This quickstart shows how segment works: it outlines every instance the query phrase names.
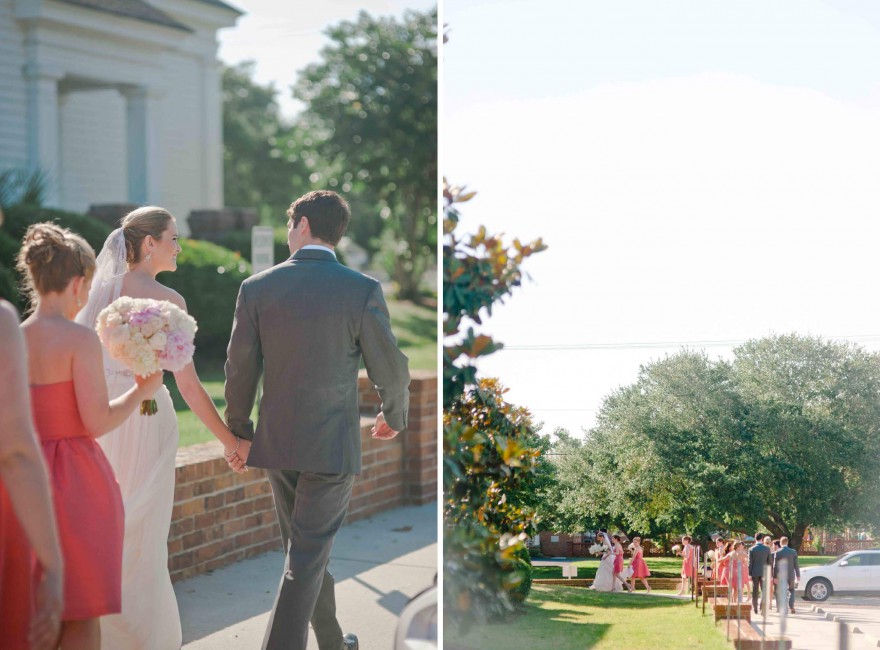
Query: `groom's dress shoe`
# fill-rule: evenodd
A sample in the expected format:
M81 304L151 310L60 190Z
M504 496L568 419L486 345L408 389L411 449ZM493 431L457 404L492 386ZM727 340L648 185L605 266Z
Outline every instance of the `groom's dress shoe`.
M344 635L343 640L345 650L359 650L359 645L358 638L353 633L348 633Z

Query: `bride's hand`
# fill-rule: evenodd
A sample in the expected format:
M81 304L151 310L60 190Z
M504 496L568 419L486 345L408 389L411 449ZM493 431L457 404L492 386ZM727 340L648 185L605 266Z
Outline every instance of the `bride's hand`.
M160 370L145 377L143 376L135 375L135 381L139 388L143 389L150 394L154 393L162 386L163 376L163 372Z
M227 461L230 468L237 473L243 473L249 470L246 464L247 457L248 457L252 442L243 438L239 440L237 449L231 456L227 456Z

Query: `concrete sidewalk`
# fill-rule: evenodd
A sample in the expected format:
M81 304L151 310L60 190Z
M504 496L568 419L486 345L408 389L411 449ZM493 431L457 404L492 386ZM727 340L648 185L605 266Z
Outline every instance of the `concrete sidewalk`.
M392 649L398 614L412 597L431 585L437 570L437 504L423 506L397 508L343 527L337 536L331 556L330 570L336 579L337 613L344 632L354 632L359 638L362 648ZM183 628L183 649L188 650L219 650L260 648L284 564L284 556L280 550L242 561L209 574L177 583L175 587ZM318 650L314 635L310 634L309 650Z
M787 616L785 623L785 636L792 640L792 650L836 650L840 647L840 624L821 613L809 603L797 602L797 613ZM875 638L853 630L851 624L848 630L848 650L876 650L877 642ZM768 615L766 633L768 637L777 637L783 630L781 616L774 610ZM761 616L754 616L753 625L759 632L764 628Z

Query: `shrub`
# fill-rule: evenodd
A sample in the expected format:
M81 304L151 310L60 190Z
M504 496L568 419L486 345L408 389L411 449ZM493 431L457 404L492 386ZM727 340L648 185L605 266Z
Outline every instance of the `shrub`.
M216 243L234 252L238 253L245 259L250 262L252 261L251 250L251 231L235 230L223 233L217 240ZM289 258L290 254L284 229L280 229L276 228L274 235L274 263L276 264Z
M20 303L20 298L17 285L17 275L10 269L0 262L0 298L4 298L14 305L18 306L20 311L22 307Z
M520 578L520 582L510 592L510 597L513 602L519 604L523 603L529 595L531 589L533 569L529 551L524 544L521 544L515 552L516 561L516 570Z
M14 269L15 265L15 259L18 253L20 246L20 240L17 240L4 230L0 228L0 265L4 266L8 269Z
M188 312L197 320L198 328L195 340L196 352L200 360L220 361L225 359L226 349L229 340L238 291L242 281L249 276L250 266L241 256L222 247L208 242L195 240L181 240L183 250L178 257L178 268L176 272L160 274L157 279L180 293L186 301Z
M28 227L35 223L51 221L70 229L83 237L94 248L96 253L100 251L107 237L112 230L109 226L87 215L50 208L46 208L27 205L17 205L4 210L5 218L4 229L16 242L16 252Z

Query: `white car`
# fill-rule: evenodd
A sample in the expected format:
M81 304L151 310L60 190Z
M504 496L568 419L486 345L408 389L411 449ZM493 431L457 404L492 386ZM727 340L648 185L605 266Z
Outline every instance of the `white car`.
M862 550L845 553L826 565L802 568L800 581L796 588L796 592L802 595L805 600L824 601L834 593L880 592L880 549L873 550Z

